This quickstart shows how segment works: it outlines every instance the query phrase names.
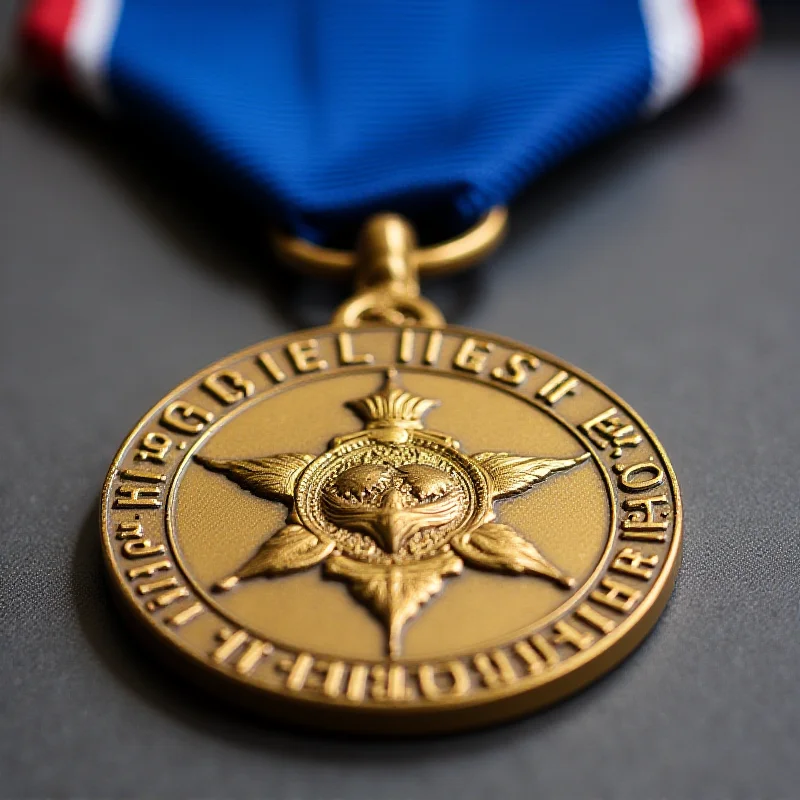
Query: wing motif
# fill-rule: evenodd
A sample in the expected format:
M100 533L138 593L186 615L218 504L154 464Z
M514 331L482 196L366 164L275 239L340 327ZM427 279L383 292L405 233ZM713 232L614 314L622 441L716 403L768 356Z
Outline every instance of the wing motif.
M542 555L533 544L521 536L509 526L495 523L487 523L475 530L456 537L451 543L454 550L466 561L474 567L518 574L536 575L546 577L565 587L574 586L574 580L566 576Z
M507 453L482 452L471 457L482 466L493 482L493 500L508 498L525 492L534 485L543 481L555 473L569 470L588 459L590 454L586 452L577 458L562 459L513 456Z
M293 501L295 485L302 471L314 460L314 456L302 454L288 453L256 459L245 459L219 460L195 455L195 460L207 469L218 472L248 491L260 497L289 504Z
M323 542L316 535L299 525L288 525L268 539L250 559L246 562L232 575L218 583L215 588L219 591L229 590L242 580L255 577L281 575L310 568L326 558L334 548L334 541Z

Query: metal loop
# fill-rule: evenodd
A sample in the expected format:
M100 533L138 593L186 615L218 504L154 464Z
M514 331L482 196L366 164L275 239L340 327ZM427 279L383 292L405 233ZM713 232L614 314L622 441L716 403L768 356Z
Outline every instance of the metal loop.
M456 238L431 247L420 248L415 251L416 262L420 273L426 276L444 275L465 269L483 260L499 245L506 231L508 214L506 207L498 206L489 211L475 226ZM356 252L326 248L278 231L272 231L271 236L272 244L281 260L308 273L345 278L351 277L355 269L357 257Z
M415 297L379 290L358 294L341 305L333 315L332 324L348 327L358 327L365 323L385 324L396 326L414 324L430 327L442 327L446 324L444 317L435 305L422 297Z

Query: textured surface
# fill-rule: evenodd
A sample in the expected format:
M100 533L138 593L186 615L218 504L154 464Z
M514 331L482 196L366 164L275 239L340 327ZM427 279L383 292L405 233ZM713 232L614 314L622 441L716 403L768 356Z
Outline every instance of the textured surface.
M800 734L800 540L796 474L800 469L800 313L797 143L800 139L800 48L786 38L769 41L722 86L709 89L658 122L595 150L537 185L514 209L512 240L490 266L463 279L430 287L453 322L489 329L558 353L612 386L651 422L674 462L685 493L686 523L684 563L672 602L646 645L611 676L570 701L522 722L476 734L421 742L375 742L299 734L232 714L182 684L141 653L111 608L102 576L95 519L99 487L118 442L153 401L202 365L248 343L326 318L335 292L278 274L253 240L254 223L184 168L69 104L6 75L0 101L0 496L0 631L0 795L17 797L258 796L290 800L444 798L789 798L800 778L795 746Z

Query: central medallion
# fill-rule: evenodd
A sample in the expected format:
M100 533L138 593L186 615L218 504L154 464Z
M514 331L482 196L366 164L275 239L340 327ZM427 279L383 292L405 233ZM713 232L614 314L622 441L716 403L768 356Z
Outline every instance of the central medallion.
M436 400L414 396L398 385L396 372L390 370L380 391L347 404L366 424L362 431L335 437L323 455L287 453L252 459L211 459L195 455L196 461L263 499L283 503L289 510L285 526L270 536L244 564L214 587L219 591L231 591L241 580L276 577L324 563L325 575L345 581L353 595L386 625L388 655L400 656L403 626L444 586L444 578L460 574L465 563L476 568L547 579L567 589L574 581L551 562L528 539L496 519L494 503L523 493L554 475L575 468L589 457L588 453L563 458L514 455L503 452L462 453L458 442L446 434L424 429L423 416L440 403Z

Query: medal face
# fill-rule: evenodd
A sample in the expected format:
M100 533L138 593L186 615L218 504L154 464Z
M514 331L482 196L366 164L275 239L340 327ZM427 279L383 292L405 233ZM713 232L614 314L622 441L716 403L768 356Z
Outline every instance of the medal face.
M492 336L459 328L327 328L301 332L249 348L207 368L171 393L142 420L118 452L104 488L101 519L106 559L120 604L168 656L239 704L323 727L392 733L454 730L517 716L565 696L607 671L636 646L656 621L672 587L680 553L681 507L675 476L659 443L631 409L590 377L541 352Z

